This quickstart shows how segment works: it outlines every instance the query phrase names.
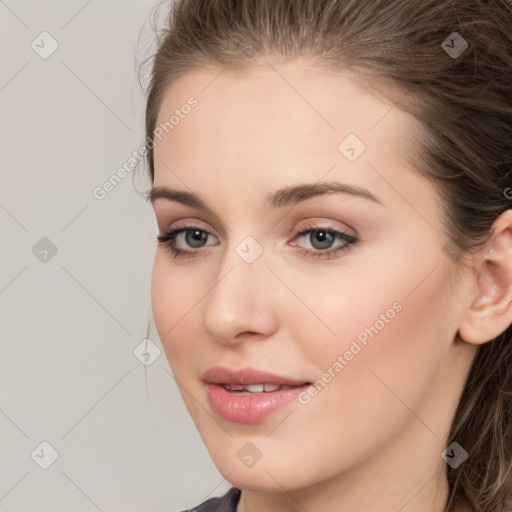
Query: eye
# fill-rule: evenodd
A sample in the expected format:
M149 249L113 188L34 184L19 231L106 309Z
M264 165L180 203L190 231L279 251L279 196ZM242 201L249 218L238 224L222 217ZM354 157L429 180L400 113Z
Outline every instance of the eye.
M315 258L332 258L352 248L360 239L330 226L316 226L308 225L295 235L294 239L304 239L312 248L303 247L299 246L298 250L307 256ZM212 234L194 225L190 225L166 230L157 236L157 241L166 247L174 258L182 257L189 258L200 256L203 251L199 249L209 246L217 243L208 243L209 237L216 239ZM290 244L297 247L296 243Z
M187 249L187 247L193 249L201 249L201 248L211 244L207 244L208 238L209 237L217 238L206 231L196 226L187 226L183 227L177 228L167 230L157 236L157 241L165 246L171 253L175 257L193 257L200 255L200 251Z
M313 248L307 248L301 247L300 251L305 254L317 258L330 258L349 250L360 240L356 237L329 226L324 227L308 225L303 227L303 229L296 235L295 239L304 239ZM336 246L336 242L341 242Z

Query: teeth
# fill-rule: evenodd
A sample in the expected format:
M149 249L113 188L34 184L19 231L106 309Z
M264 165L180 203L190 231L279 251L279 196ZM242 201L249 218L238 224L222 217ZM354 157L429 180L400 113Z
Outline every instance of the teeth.
M226 385L227 389L234 391L242 391L244 390L244 386L243 385L233 384L231 385Z
M245 391L255 393L272 392L280 389L285 390L290 389L297 386L285 385L280 386L273 384L254 384L250 385L230 384L224 384L223 387L229 391L236 391L240 392Z
M243 388L247 391L255 393L262 393L264 390L264 385L262 384L255 384L251 385L247 385Z

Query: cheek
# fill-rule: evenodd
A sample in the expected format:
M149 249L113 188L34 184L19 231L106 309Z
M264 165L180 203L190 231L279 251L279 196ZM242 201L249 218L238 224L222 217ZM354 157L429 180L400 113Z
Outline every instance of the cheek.
M292 331L289 337L298 342L301 352L297 360L308 361L310 369L320 381L320 394L332 395L329 403L338 403L341 399L357 409L361 403L366 403L368 413L374 414L373 406L378 407L388 399L400 404L400 400L393 396L393 389L411 407L419 402L428 391L429 385L442 366L452 341L454 322L450 313L454 306L450 295L444 257L432 243L430 251L423 250L398 252L391 257L383 253L371 262L353 262L349 269L334 268L329 276L316 274L289 276L290 282L294 282L296 295L305 299L308 308L294 300L282 304L281 322ZM411 258L407 254L421 254L421 258Z
M430 259L423 264L403 266L399 275L388 272L376 276L371 271L362 276L354 276L344 281L347 287L344 293L339 292L339 283L332 283L330 287L332 294L323 299L323 320L336 331L336 336L329 333L314 337L314 330L305 326L313 320L304 318L294 334L301 340L304 356L315 364L319 393L311 401L312 411L320 417L325 415L336 416L354 436L372 439L375 417L381 417L383 430L387 422L388 432L397 427L410 416L410 409L417 410L432 388L436 375L441 369L450 346L452 331L449 309L450 302L441 260ZM327 430L341 423L326 420L323 424ZM429 275L437 262L438 268ZM337 296L336 301L327 298ZM320 299L315 306L320 308Z
M198 330L202 324L197 316L198 306L205 292L204 287L200 285L201 276L197 274L193 275L176 266L169 263L169 256L163 251L157 250L153 267L151 286L151 302L156 328L171 367L174 372L176 367L175 362L182 359L194 346L187 341L195 336L194 329L199 337Z

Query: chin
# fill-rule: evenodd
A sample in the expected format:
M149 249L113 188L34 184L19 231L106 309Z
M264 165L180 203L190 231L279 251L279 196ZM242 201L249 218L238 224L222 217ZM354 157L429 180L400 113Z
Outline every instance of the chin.
M322 468L325 474L317 468L280 456L268 447L261 458L251 466L247 466L238 458L237 452L250 441L231 439L231 440L233 446L232 451L224 445L216 445L217 454L214 449L210 451L210 455L219 472L234 486L243 490L259 492L274 492L279 493L283 492L283 488L289 491L295 491L306 488L329 477L327 468Z

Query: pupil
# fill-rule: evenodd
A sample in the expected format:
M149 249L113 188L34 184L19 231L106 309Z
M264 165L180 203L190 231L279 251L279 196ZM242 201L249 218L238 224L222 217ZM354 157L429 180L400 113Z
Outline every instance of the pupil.
M204 242L207 234L199 230L194 230L192 231L188 231L186 234L186 240L189 245L193 247L200 247L203 243Z
M333 235L325 231L316 231L318 232L311 233L310 240L313 246L317 249L323 249L327 248L332 244L333 240Z

